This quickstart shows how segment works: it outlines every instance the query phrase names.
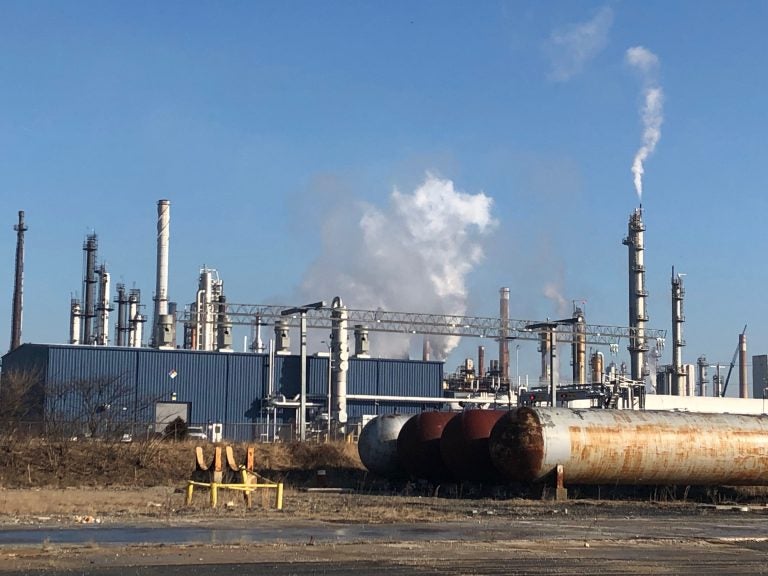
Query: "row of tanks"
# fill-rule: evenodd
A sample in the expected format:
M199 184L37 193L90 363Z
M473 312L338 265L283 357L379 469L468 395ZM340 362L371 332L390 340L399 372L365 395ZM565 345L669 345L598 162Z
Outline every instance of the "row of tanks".
M555 407L516 407L505 410L466 410L462 412L424 412L414 415L391 414L376 417L362 429L358 446L360 459L369 471L385 478L423 480L434 483L472 481L492 484L521 483L540 483L554 478L560 466L561 480L570 484L660 485L768 485L768 416L660 411L597 409L575 409Z

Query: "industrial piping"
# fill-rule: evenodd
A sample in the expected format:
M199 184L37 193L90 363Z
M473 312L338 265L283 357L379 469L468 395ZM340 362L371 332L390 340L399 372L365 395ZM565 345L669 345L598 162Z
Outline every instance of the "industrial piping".
M550 477L561 465L564 482L574 484L596 484L643 485L666 484L701 485L768 485L768 417L710 413L691 413L656 411L601 410L553 408L522 408L503 416L495 425L488 441L493 464L511 481L540 482Z

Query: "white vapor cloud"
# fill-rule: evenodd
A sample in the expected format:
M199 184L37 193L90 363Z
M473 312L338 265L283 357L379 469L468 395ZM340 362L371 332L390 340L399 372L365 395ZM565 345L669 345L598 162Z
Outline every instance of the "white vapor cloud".
M564 82L581 72L586 64L600 53L607 44L609 32L613 22L613 10L608 6L603 6L590 21L570 25L564 28L552 32L546 46L546 50L551 61L552 67L550 78L559 82Z
M643 81L643 103L641 114L643 128L641 144L633 160L632 169L634 176L634 184L639 201L642 201L644 164L648 157L654 152L655 148L661 137L661 128L663 121L663 92L658 83L657 74L659 63L658 57L652 52L641 46L628 48L626 55L626 62L641 73Z
M545 296L549 299L556 305L557 315L562 318L569 314L569 303L562 294L560 284L553 282L549 282L545 284L543 292Z
M411 193L394 189L385 208L362 204L337 208L332 219L324 227L323 252L305 276L302 291L308 298L341 296L345 305L351 308L460 315L466 314L468 296L466 282L468 275L484 258L483 239L496 225L492 212L493 199L483 193L469 194L456 189L452 181L427 174L423 182ZM372 352L377 355L405 356L411 344L401 337L395 341L372 333ZM459 342L456 337L429 337L432 353L436 359L444 359ZM350 209L359 211L357 215L349 213Z

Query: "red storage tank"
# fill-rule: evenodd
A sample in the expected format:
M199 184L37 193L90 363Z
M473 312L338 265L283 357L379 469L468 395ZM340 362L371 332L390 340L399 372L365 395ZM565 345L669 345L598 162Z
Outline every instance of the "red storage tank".
M401 465L413 478L439 482L451 479L451 474L444 464L440 453L440 440L445 426L458 413L433 411L418 414L410 418L403 426L398 437L397 449Z
M488 482L502 481L502 477L493 465L490 455L488 442L491 431L498 420L505 414L508 410L490 410L474 409L465 411L457 415L447 423L444 429L440 443L441 454L443 462L457 480Z

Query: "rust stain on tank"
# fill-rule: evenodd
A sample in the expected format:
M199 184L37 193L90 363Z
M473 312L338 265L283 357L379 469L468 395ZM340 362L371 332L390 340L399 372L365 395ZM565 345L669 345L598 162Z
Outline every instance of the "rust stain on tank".
M593 423L572 424L567 428L570 442L570 462L564 463L566 480L591 483L610 482L626 484L670 483L705 484L768 484L768 435L765 430L755 426L756 420L732 418L718 419L716 414L700 418L695 415L679 416L637 412L611 414L616 424Z
M533 410L526 408L520 408L515 412L511 412L501 417L492 430L489 440L489 447L492 461L504 478L510 481L527 481L535 477L537 473L541 468L544 456L544 443L541 424L537 415Z

